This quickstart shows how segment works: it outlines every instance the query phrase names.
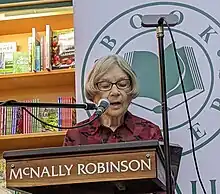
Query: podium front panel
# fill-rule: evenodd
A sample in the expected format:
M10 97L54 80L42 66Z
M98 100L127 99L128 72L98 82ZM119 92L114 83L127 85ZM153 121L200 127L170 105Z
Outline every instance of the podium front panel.
M74 156L73 155L58 157L47 157L16 160L7 162L7 171L6 173L7 187L15 188L39 186L68 184L96 182L124 180L147 179L156 179L158 174L161 182L166 183L161 176L164 172L163 167L157 154L156 150L152 149L147 149L145 150L138 150L131 152L122 151L93 154L85 154Z

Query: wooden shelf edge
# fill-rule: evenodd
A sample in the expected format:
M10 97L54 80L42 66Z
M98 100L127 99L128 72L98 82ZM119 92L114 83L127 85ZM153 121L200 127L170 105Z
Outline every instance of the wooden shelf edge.
M20 6L18 7L25 6L36 5L41 4L56 3L67 2L71 2L71 0L46 0L42 1L37 1L25 2L9 3L5 3L0 5L0 8L7 8L16 7Z
M0 157L2 157L3 152L8 151L14 150L29 149L43 148L50 147L58 147L62 146L66 131L60 131L58 132L44 132L36 133L24 134L4 135L0 136Z
M22 134L17 134L5 135L1 135L0 137L0 141L5 140L7 141L19 139L20 140L25 140L28 139L29 141L31 137L32 139L32 140L40 137L43 138L49 137L62 136L67 132L65 131L59 131L57 132L40 132L36 133Z
M0 73L0 82L3 79L9 79L14 78L16 79L21 77L25 77L40 76L50 75L59 74L73 73L75 72L75 68L71 68L69 69L65 69L55 70L47 71L31 72L19 73L15 74L1 75Z
M22 15L15 17L16 16L1 17L1 14L0 17L0 23L1 27L0 36L3 36L3 41L6 36L6 38L10 38L16 35L17 36L20 34L29 34L27 37L31 34L31 30L33 27L36 28L37 32L41 33L44 32L45 34L45 26L49 24L52 30L53 31L67 29L73 29L74 27L74 20L73 11L68 11L64 12L63 10L63 13L53 12L55 13L48 13L50 12L39 14L30 14L28 17L28 14L23 16ZM19 42L19 38L18 40L14 40L14 41ZM63 21L61 22L56 22L58 21Z
M73 69L63 69L61 70L55 70L48 72L47 71L37 72L36 73L32 72L18 74L2 75L0 77L0 83L1 81L0 90L1 94L0 97L1 101L4 101L8 99L13 99L17 100L19 99L15 96L19 97L26 96L25 100L28 94L29 95L31 99L37 98L36 94L41 94L46 92L47 90L49 93L57 91L63 91L72 88L71 90L74 95L75 87L75 70ZM30 95L33 94L34 96Z

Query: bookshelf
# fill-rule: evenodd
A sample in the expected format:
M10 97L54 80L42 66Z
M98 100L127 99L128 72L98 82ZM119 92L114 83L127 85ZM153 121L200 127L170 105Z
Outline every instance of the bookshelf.
M46 0L42 1L30 1L0 4L0 25L2 30L0 30L0 42L11 42L16 41L18 46L18 51L28 51L28 43L27 38L30 36L32 27L36 28L40 34L45 34L45 25L49 24L53 30L59 30L73 28L74 24L73 17L73 8L70 6L62 6L66 3L70 4L71 0ZM61 96L75 96L75 69L59 69L61 70L56 70L16 74L0 75L0 101L13 100L21 101L27 99L33 99L38 98L42 102L57 102L57 98ZM62 146L63 139L66 131L60 131L58 132L45 132L25 134L5 135L0 137L0 158L2 158L2 153L5 151L23 149L50 147ZM5 12L1 10L10 10ZM56 5L54 8L52 4Z

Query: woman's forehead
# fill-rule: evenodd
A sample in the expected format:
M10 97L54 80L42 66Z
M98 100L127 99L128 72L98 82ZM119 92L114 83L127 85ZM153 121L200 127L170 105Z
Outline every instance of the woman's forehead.
M108 71L104 73L100 79L110 79L108 80L117 79L124 78L128 78L128 76L122 69L118 67L119 68L113 68Z

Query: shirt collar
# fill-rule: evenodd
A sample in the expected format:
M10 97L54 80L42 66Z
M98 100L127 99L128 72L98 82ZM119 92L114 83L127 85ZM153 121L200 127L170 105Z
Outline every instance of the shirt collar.
M133 118L133 116L128 110L125 114L124 123L121 125L124 125L130 130L133 132L134 130L134 122L132 118ZM101 119L97 119L91 123L90 126L90 127L92 131L90 132L94 133L97 133L101 125L100 120ZM89 121L93 120L95 118L95 114L93 114L89 119Z

